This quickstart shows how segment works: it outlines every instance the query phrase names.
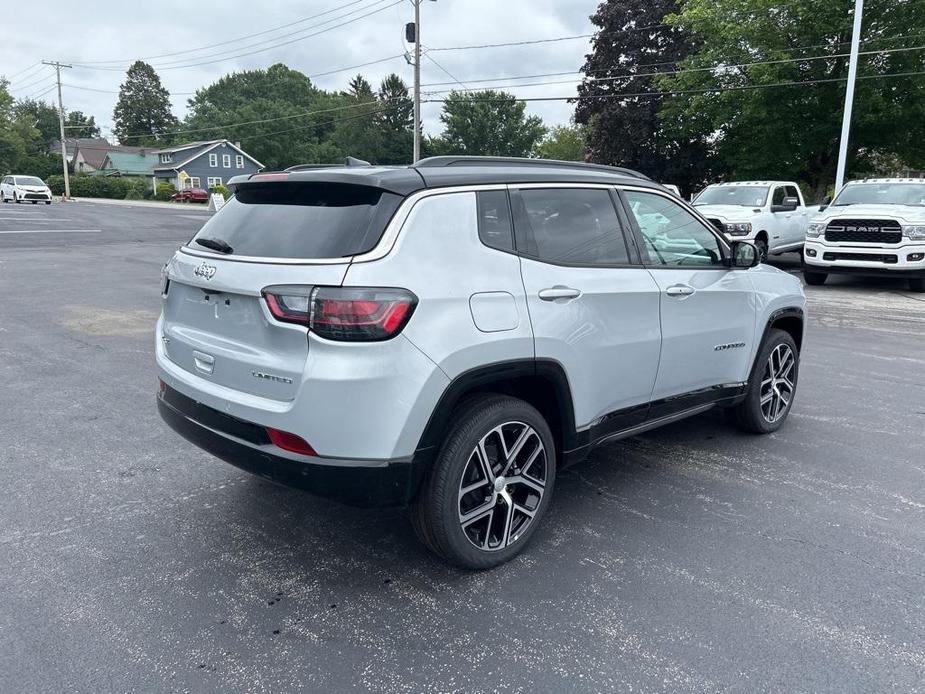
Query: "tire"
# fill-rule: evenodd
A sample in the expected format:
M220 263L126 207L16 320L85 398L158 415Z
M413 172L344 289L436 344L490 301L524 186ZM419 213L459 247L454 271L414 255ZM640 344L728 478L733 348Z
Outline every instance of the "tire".
M743 431L758 434L768 434L780 428L789 414L797 388L799 372L799 352L791 335L783 330L771 329L767 335L755 359L744 400L726 411L734 423ZM770 374L772 355L774 359L773 366L777 374ZM768 380L772 375L778 380L769 385Z
M816 286L820 286L824 285L827 279L829 273L823 273L808 271L804 269L803 273L803 277L807 285Z
M19 204L21 203L21 200L18 198L17 197L15 193L14 192L13 199L14 203Z
M51 205L51 201L45 201L46 206L47 205Z
M412 511L412 523L419 538L430 550L450 563L465 569L482 570L509 561L527 546L549 505L555 483L556 455L553 437L544 418L533 406L519 399L501 395L481 394L465 399L454 411L451 425ZM488 460L486 467L477 451L484 451ZM523 466L518 474L512 474L519 464ZM460 497L463 488L470 489ZM522 437L522 446L515 447Z
M30 202L34 205L37 204L37 201L34 200Z
M913 278L909 280L909 285L910 291L914 292L919 293L925 292L925 278Z

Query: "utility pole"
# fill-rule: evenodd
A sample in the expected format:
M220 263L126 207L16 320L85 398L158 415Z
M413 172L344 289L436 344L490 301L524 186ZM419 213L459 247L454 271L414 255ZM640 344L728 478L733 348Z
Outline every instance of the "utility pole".
M52 66L56 69L59 112L59 125L64 185L64 195L63 200L70 200L70 195L68 166L66 148L64 122L65 118L63 106L61 83L61 68L71 68L71 64L65 64L55 61L42 61L43 64Z
M863 0L855 0L853 29L844 109L835 187L835 195L839 192L844 184L850 134L859 50L860 37L862 25L863 11Z
M415 48L414 71L414 128L413 151L413 159L412 163L416 163L420 159L421 131L421 105L420 82L421 52L420 11L420 5L423 0L413 0L415 11L414 23L415 27Z

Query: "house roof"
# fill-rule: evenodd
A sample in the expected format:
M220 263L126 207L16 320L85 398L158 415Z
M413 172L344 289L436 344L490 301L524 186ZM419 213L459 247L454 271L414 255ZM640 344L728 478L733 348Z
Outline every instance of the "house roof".
M172 153L196 147L203 147L216 144L223 142L227 140L217 139L219 140L196 141L182 144L170 147L160 148L154 151L155 154L168 153Z
M65 138L65 146L68 159L72 159L79 147L111 147L110 143L104 138ZM60 139L53 139L49 145L49 149L52 153L56 154L60 153Z
M158 162L158 156L150 152L129 152L113 150L107 153L103 163L103 168L107 171L117 171L123 175L153 175L154 168Z
M250 160L262 170L264 165L235 144L225 139L217 140L189 143L168 149L160 149L153 152L159 155L166 153L175 154L180 153L178 157L172 157L172 161L168 164L162 164L154 168L159 171L168 171L179 170L188 163L220 145L224 145Z
M125 152L134 153L151 152L150 148L133 146L117 145L111 145L105 140L97 140L78 140L75 155L81 154L86 163L96 169L101 169L107 154L111 152Z

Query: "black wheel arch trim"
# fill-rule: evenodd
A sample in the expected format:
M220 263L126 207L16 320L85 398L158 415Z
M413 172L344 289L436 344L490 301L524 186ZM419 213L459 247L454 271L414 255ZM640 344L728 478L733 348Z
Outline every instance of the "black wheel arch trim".
M796 343L798 352L802 351L802 344L804 335L805 321L805 315L803 309L799 307L791 306L776 310L769 315L762 336L755 353L755 359L761 346L776 323L782 319L794 319L798 321L800 325L800 332L799 337L791 335Z
M488 387L494 384L502 385L519 378L538 378L548 381L556 393L557 407L562 427L562 444L564 451L573 448L576 428L571 390L564 367L557 360L525 358L492 363L466 371L454 378L444 391L427 424L417 447L418 451L437 447L455 408L466 395L480 391L491 392Z

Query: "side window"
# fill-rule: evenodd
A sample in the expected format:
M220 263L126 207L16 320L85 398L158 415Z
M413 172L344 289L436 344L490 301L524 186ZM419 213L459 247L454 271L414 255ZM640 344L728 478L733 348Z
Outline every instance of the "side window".
M503 190L495 191L480 191L476 193L479 237L483 244L489 247L504 251L514 251L511 215L507 191Z
M771 204L774 205L782 205L787 194L786 188L783 186L775 186L773 194Z
M792 197L800 199L799 192L795 186L786 186L786 197Z
M694 216L677 203L664 196L638 191L623 191L624 195L640 230L644 244L644 250L650 264L668 266L711 266L720 265L722 260L721 246L716 236Z
M523 255L551 263L585 265L620 265L630 263L625 239L609 191L604 189L549 188L520 190L523 209L517 220L518 249Z

